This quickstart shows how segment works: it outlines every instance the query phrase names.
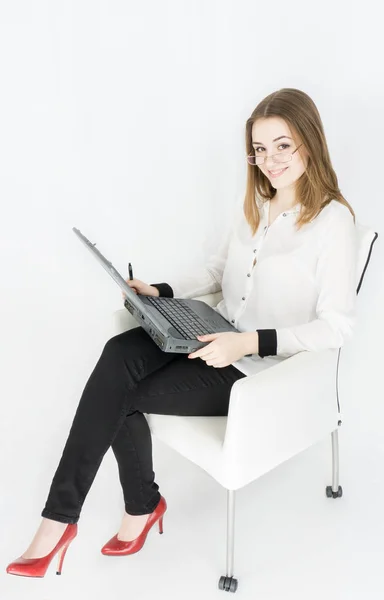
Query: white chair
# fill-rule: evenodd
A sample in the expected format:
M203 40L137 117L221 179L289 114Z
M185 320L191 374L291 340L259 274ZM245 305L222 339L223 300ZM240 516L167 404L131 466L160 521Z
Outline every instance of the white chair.
M340 349L331 349L319 352L302 352L256 374L239 379L232 385L228 417L192 417L145 414L153 435L207 472L220 484L227 489L227 540L226 575L219 578L219 589L232 592L236 591L239 582L233 576L234 544L235 492L292 457L331 434L332 438L333 468L332 485L326 487L326 496L330 498L342 497L342 489L339 482L338 429L342 421L337 388ZM358 262L356 279L358 295L369 262L373 245L379 234L366 227L356 224L358 241ZM114 313L114 328L116 334L137 326L137 322L125 308ZM222 299L222 292L197 297L213 307Z

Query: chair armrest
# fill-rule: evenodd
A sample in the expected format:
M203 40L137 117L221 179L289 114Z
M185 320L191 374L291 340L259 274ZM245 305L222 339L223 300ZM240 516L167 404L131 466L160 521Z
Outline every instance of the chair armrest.
M237 380L232 387L223 450L224 465L232 475L232 484L236 479L240 488L301 451L316 443L337 428L340 417L338 410L336 391L336 374L338 349L329 349L319 352L301 352L259 373Z
M118 334L133 328L139 326L138 322L136 320L126 308L118 310L113 313L113 327L114 335ZM215 293L209 294L194 298L194 299L203 301L210 306L216 306L223 296L221 291Z

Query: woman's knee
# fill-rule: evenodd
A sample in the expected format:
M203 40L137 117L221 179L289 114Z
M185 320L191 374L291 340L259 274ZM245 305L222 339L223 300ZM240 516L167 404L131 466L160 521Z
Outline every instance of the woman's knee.
M130 347L134 349L137 348L138 344L143 337L144 330L139 325L138 327L132 328L128 330L111 337L105 344L104 348L104 352L111 353L121 352L123 348L126 350Z
M118 334L108 339L104 346L103 352L106 353L114 353L120 349L121 347L121 335L123 334Z

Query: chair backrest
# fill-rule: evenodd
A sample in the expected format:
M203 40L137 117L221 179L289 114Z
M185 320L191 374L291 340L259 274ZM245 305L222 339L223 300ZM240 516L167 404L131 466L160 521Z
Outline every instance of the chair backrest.
M356 293L357 295L359 293L372 253L373 245L378 237L378 233L367 227L356 222L357 238L357 243L358 247L357 254L356 285L357 286ZM336 380L336 393L338 409L340 414L339 382L339 366L340 356L342 348L339 348L337 361ZM342 424L340 420L338 424Z
M373 245L378 237L378 233L377 233L371 229L356 222L358 250L356 278L357 291L355 292L358 294L362 284L364 276L368 266L372 253Z

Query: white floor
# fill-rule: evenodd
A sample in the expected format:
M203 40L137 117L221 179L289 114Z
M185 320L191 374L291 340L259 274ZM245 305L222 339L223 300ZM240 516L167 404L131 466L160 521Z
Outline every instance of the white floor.
M336 500L326 498L325 486L331 483L331 442L325 440L236 493L236 526L235 571L239 586L234 598L273 600L321 600L332 597L340 600L381 599L384 594L383 559L383 466L384 450L379 427L358 419L340 429L340 468L344 497ZM204 472L154 439L154 450L156 479L169 506L164 519L164 535L159 535L157 529L152 529L142 550L131 557L103 557L100 547L116 532L123 510L114 456L108 451L87 498L79 524L79 535L68 550L61 577L55 575L56 560L51 565L44 579L37 579L9 576L4 571L7 563L23 552L40 519L33 497L13 498L11 507L7 502L2 507L2 517L9 513L13 517L3 522L1 550L0 596L2 600L41 600L133 598L143 600L157 598L207 599L228 597L228 592L218 590L218 578L225 573L226 492ZM14 514L22 514L26 530L15 525Z

